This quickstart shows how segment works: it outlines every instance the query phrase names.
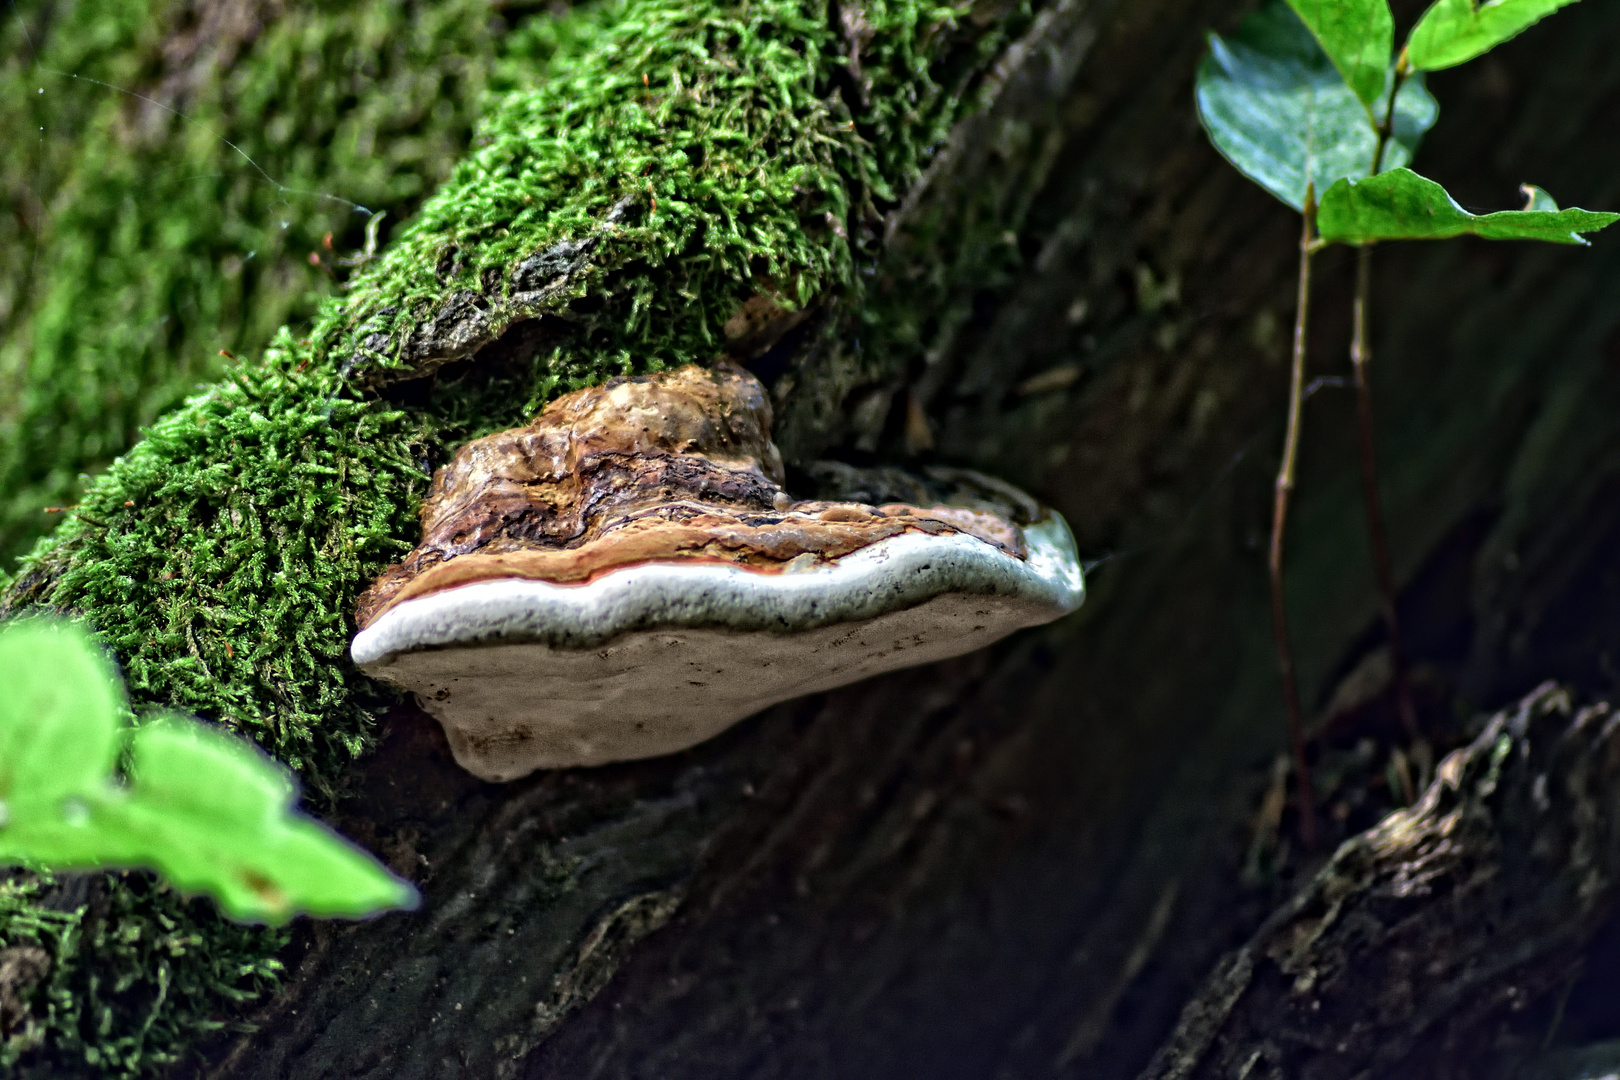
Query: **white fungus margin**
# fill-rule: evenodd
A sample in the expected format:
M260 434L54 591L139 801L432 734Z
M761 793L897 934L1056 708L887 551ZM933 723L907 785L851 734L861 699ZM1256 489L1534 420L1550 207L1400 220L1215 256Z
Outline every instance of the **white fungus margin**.
M1051 512L1022 530L1028 555L1024 560L967 534L910 531L874 542L832 562L768 573L733 565L696 562L649 563L616 570L581 585L512 578L477 582L409 599L385 611L352 641L351 656L367 674L413 692L444 727L458 763L483 779L506 782L538 769L590 765L669 754L691 747L770 704L847 684L876 674L974 651L1023 627L1047 623L1079 607L1085 588L1073 539L1061 516Z

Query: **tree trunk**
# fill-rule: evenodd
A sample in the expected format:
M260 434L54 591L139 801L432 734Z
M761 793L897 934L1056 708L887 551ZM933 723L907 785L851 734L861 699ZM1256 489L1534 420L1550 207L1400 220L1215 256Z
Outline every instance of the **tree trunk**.
M215 1077L773 1077L1498 1076L1620 1032L1604 976L1618 946L1605 928L1617 849L1610 730L1586 704L1620 680L1620 478L1619 247L1537 249L1469 240L1379 250L1373 314L1377 434L1404 636L1426 732L1439 748L1464 747L1422 801L1395 820L1401 768L1425 780L1393 710L1359 495L1351 392L1327 384L1307 402L1303 466L1286 571L1301 685L1316 722L1316 788L1329 843L1301 852L1277 758L1285 729L1270 640L1263 536L1281 419L1294 252L1292 215L1224 164L1199 133L1190 86L1206 28L1231 29L1245 6L1213 0L1047 0L988 69L982 96L880 226L871 305L882 326L832 305L754 364L778 400L777 437L792 469L820 459L965 464L1025 485L1065 515L1093 566L1079 614L968 657L775 707L690 752L664 759L483 784L456 767L437 724L408 701L391 706L332 821L422 888L422 909L357 924L299 922L285 951L283 988L248 1011L255 1031L210 1039L174 1072ZM1578 4L1485 59L1431 79L1443 116L1417 163L1471 208L1512 206L1521 181L1548 187L1566 206L1620 207L1620 75L1610 59L1620 8ZM1311 374L1347 377L1352 255L1334 248L1320 256ZM1447 820L1468 822L1429 890L1400 885L1434 853ZM1576 703L1560 712L1545 691L1487 726L1467 718L1510 706L1549 679ZM877 361L856 342L885 332L913 342Z

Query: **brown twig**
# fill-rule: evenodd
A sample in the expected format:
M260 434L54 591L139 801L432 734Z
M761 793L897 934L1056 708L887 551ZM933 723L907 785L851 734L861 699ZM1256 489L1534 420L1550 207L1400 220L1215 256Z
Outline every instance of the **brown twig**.
M1410 738L1421 740L1422 734L1413 699L1400 635L1396 607L1396 591L1382 511L1373 430L1373 412L1369 372L1371 354L1368 328L1371 272L1371 245L1362 245L1358 252L1350 352L1357 395L1358 443L1365 506L1376 582L1391 655L1397 713ZM1395 102L1407 74L1404 51L1398 63L1382 122L1377 129L1377 141L1370 175L1380 172L1392 132Z
M1401 640L1395 603L1396 593L1388 542L1382 513L1377 463L1373 434L1373 410L1368 368L1370 360L1367 325L1368 296L1370 289L1371 248L1369 244L1361 247L1358 253L1351 353L1357 399L1358 445L1365 508L1381 613L1386 629L1392 661L1394 688L1398 715L1409 736L1415 739L1422 737L1410 686Z
M1282 459L1275 485L1272 529L1269 559L1272 617L1299 799L1301 841L1307 849L1315 846L1315 812L1306 752L1303 718L1288 627L1283 578L1283 552L1289 497L1294 486L1300 432L1307 336L1311 260L1314 248L1315 191L1307 186L1302 222L1296 314L1293 340L1288 414Z

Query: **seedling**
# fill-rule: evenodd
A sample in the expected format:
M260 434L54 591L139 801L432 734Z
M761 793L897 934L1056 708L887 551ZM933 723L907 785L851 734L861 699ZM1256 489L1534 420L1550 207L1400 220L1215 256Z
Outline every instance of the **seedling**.
M1286 526L1300 440L1312 255L1330 243L1358 246L1351 352L1358 405L1358 449L1380 607L1394 661L1397 709L1411 736L1421 738L1404 666L1394 601L1395 591L1380 502L1373 438L1368 324L1372 245L1381 240L1442 239L1461 235L1585 245L1582 234L1604 228L1620 215L1559 208L1547 192L1526 184L1524 209L1477 215L1465 211L1436 183L1406 168L1439 110L1423 84L1424 72L1460 65L1516 35L1569 0L1439 0L1425 12L1398 55L1393 51L1394 21L1386 0L1277 0L1247 19L1230 40L1211 33L1210 52L1199 69L1195 90L1200 119L1215 146L1236 168L1301 214L1298 286L1283 456L1275 484L1269 559L1273 626L1299 794L1302 840L1314 843L1314 812L1305 753L1304 728L1286 614L1282 569Z
M153 869L183 892L208 894L235 921L281 924L298 914L353 917L416 905L416 891L333 831L292 808L296 784L286 771L247 741L175 714L149 718L132 730L119 676L91 637L75 624L35 618L0 627L0 862L40 871Z

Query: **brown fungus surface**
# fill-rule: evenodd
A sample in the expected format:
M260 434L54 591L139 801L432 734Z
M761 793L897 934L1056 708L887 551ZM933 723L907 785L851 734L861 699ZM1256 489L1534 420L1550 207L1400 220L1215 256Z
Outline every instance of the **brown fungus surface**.
M469 442L436 476L422 511L423 540L404 560L386 570L358 602L357 621L362 629L397 603L460 585L505 578L580 584L619 567L659 561L713 561L771 573L808 554L824 562L909 530L935 534L963 532L1022 559L1026 553L1018 525L989 510L958 506L873 505L850 501L794 500L784 491L782 461L770 438L771 410L767 392L754 376L738 368L689 365L671 373L621 378L558 398L529 425Z

